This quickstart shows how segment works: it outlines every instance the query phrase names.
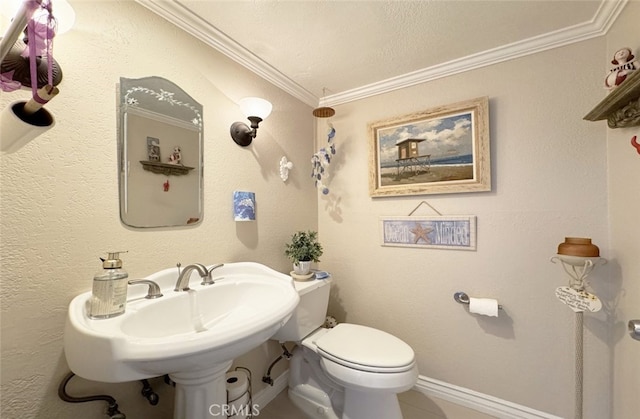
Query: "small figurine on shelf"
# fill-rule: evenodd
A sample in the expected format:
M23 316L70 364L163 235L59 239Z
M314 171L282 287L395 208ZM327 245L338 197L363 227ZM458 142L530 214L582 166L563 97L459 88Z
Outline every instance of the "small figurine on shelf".
M634 71L640 69L640 62L636 60L630 48L624 48L617 50L612 61L610 62L615 65L610 70L605 80L605 87L612 90L618 87L627 77L630 74Z
M173 151L169 157L168 162L169 164L173 164L178 165L182 164L181 160L182 160L181 150L180 146L175 146Z

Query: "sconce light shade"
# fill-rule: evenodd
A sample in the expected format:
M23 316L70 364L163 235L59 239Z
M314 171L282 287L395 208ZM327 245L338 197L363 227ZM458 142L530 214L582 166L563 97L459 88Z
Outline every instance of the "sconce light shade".
M240 108L247 118L253 116L261 118L263 120L267 118L270 114L272 110L272 104L268 101L264 99L256 97L248 97L240 100L239 103Z
M231 125L230 132L232 139L239 145L245 147L251 144L252 140L256 137L257 130L260 122L265 119L270 115L272 108L272 104L265 99L254 97L248 97L240 100L239 105L244 114L251 123L251 128L242 122L235 122Z

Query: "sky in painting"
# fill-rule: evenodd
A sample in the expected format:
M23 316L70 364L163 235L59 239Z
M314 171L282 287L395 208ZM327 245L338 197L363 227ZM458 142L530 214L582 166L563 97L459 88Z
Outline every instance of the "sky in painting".
M454 156L472 154L473 145L472 118L472 113L468 112L460 114L408 123L378 130L379 146L379 163L383 165L395 161L398 157L398 151L396 144L408 139L422 139L426 140L419 143L419 155L425 155L430 154L432 159Z

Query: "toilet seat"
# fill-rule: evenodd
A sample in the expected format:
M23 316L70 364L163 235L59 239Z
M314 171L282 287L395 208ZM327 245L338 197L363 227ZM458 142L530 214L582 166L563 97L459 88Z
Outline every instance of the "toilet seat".
M321 335L313 342L316 346L318 352L322 357L349 368L362 371L380 373L395 373L408 371L415 367L415 355L411 347L397 337L383 331L365 326L345 323L341 323Z

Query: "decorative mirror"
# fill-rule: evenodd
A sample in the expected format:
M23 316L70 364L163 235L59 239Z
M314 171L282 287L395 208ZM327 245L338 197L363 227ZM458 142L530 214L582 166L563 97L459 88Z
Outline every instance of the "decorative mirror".
M203 107L177 85L161 77L147 77L138 79L120 78L119 95L118 143L119 159L120 216L123 223L129 226L139 228L185 226L199 223L203 215Z

